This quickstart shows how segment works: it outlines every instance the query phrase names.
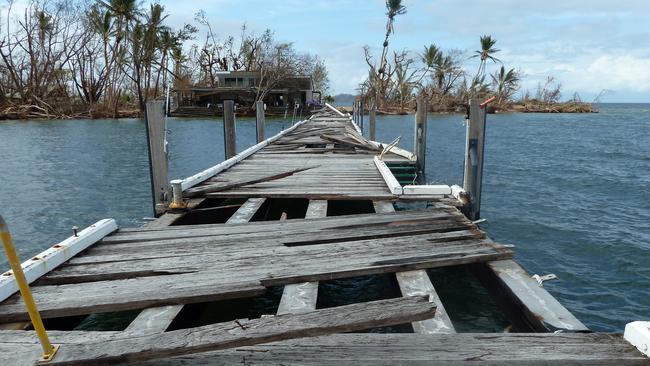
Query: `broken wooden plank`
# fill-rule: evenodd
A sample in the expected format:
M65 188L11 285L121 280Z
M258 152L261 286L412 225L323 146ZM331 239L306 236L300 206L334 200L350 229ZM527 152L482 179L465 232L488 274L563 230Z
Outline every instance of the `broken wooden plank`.
M590 330L542 287L518 264L512 260L500 260L474 266L479 273L479 277L486 286L497 294L496 298L505 300L505 304L512 315L522 315L523 319L519 318L513 320L523 322L525 326L535 331L544 332L553 332L558 330L578 332Z
M68 238L35 256L26 261L21 265L27 282L31 283L59 266L74 256L97 242L107 235L118 229L116 221L112 219L105 219L99 221L83 230L77 234ZM18 291L18 287L12 271L8 271L0 275L0 303Z
M208 256L199 256L204 263L197 267L191 262L176 267L174 262L185 257L171 258L166 263L172 263L172 267L158 270L154 267L142 273L125 271L120 268L129 262L117 263L112 270L117 274L119 279L61 285L33 286L33 292L43 318L142 308L162 305L201 302L258 295L266 287L323 280L472 263L512 258L512 251L492 244L487 246L482 240L467 240L433 243L424 237L406 237L401 241L390 238L278 248L266 250L250 248L245 253L219 254ZM16 321L28 319L21 300L15 296L0 304L0 321Z
M413 328L416 333L434 334L439 333L456 333L453 325L433 285L430 280L426 271L422 270L395 272L399 287L403 296L409 296L424 295L429 297L429 300L437 306L436 314L433 318L412 323Z
M296 338L320 336L340 332L347 332L397 324L430 318L435 314L435 306L424 297L408 297L355 304L317 310L300 314L289 314L250 320L241 320L167 332L158 335L120 338L111 341L93 342L66 345L60 349L49 365L92 365L123 362L137 362L152 359L231 348Z
M125 331L136 334L150 334L161 333L166 330L183 308L183 305L169 305L167 306L149 308L142 311L128 326ZM265 202L265 198L251 198L244 203L227 222L227 224L247 222L252 218L259 208ZM192 201L202 201L205 199L193 199ZM191 206L196 206L196 202Z

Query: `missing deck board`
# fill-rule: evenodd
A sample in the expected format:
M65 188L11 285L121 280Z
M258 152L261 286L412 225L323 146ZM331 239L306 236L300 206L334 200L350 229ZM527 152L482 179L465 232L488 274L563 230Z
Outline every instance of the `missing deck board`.
M250 221L252 222L267 221L273 221L280 220L283 213L286 213L288 219L301 219L305 217L309 201L308 199L302 199L296 198L294 199L267 199Z
M402 296L395 278L392 274L382 274L378 275L362 276L335 280L323 281L319 281L318 298L316 308L320 309L340 306L363 302L398 298ZM363 333L413 333L413 328L409 323L369 329Z
M448 314L458 333L479 332L493 332L500 333L510 329L510 322L504 313L475 275L467 266L454 266L443 268L431 269L427 270L430 279L444 304Z
M174 330L189 328L246 318L249 319L256 319L268 314L275 314L278 307L283 290L283 286L277 286L266 289L268 290L260 296L204 303L185 305L183 309L176 317L172 323L168 328L169 331Z
M371 200L329 200L328 205L327 216L338 216L360 214L367 214L374 213L375 211Z

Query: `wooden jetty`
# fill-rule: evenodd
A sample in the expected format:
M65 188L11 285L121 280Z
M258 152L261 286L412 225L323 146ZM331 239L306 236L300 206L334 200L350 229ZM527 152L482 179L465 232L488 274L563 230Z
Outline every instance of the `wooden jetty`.
M494 242L464 214L469 199L460 187L401 185L396 174L417 168L417 157L409 152L364 138L357 124L346 114L327 108L217 165L205 171L153 191L161 216L141 228L117 228L113 220L104 220L23 264L42 318L57 330L49 330L50 338L61 347L49 365L134 363L152 365L298 364L302 365L473 364L650 365L650 359L617 334L592 333L512 259L514 247ZM482 281L512 322L512 333L457 333L443 298L436 292L427 269L465 265ZM0 277L0 343L0 365L32 365L38 360L41 350L9 271ZM319 306L319 290L324 282L339 279L390 274L402 293L399 297L328 307ZM251 319L233 319L186 327L181 320L195 304L261 297L277 288L282 293L274 313ZM130 311L129 322L120 330L74 330L81 320L99 313ZM411 333L358 333L365 330L406 323ZM396 210L394 206L406 204L410 209Z

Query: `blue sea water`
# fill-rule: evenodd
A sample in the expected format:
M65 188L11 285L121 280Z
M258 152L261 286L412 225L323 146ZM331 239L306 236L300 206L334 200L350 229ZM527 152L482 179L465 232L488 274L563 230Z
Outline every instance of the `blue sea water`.
M591 329L599 331L621 331L628 321L650 318L650 104L602 104L598 114L505 114L488 116L486 143L482 214L488 221L481 225L495 241L516 245L516 260L530 272L540 274L555 273L560 279L545 283L545 287ZM84 227L102 218L115 217L121 226L140 226L152 214L144 124L138 119L116 120L24 121L0 121L0 212L9 224L23 260L69 236L72 225ZM224 160L221 120L173 119L169 120L170 178L182 178ZM462 184L465 129L462 115L428 115L427 179L431 183ZM413 116L378 116L376 139L387 142L401 135L400 147L413 148ZM253 144L255 136L254 120L242 118L237 121L238 151ZM456 305L466 302L460 289L449 277L442 276L433 283L457 298L449 300ZM267 134L271 135L290 125L286 120L268 119ZM0 261L0 271L8 268L3 257ZM476 322L477 318L466 318L464 324ZM483 329L496 326L487 322ZM469 325L460 329L477 330Z

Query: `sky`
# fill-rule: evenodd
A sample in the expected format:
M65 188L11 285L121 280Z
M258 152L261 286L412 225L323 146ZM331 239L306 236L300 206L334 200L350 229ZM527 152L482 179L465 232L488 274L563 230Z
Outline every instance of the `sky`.
M533 90L548 76L553 76L562 83L563 99L570 99L576 91L586 101L590 101L603 90L608 90L602 100L606 102L650 102L650 0L557 0L535 1L509 0L402 0L408 12L396 18L395 31L390 40L391 50L412 50L414 58L428 45L434 43L444 49L460 49L467 55L466 69L473 73L477 66L477 59L468 58L479 46L479 36L488 34L497 39L498 57L506 67L519 69L525 76L521 90ZM241 25L245 22L250 30L258 33L268 28L273 30L278 40L293 43L298 50L316 54L324 59L329 72L331 94L355 93L358 85L368 75L362 47L369 44L374 55L379 55L385 29L385 0L336 0L322 1L274 0L157 0L166 8L169 25L177 27L187 23L195 24L194 15L200 9L204 10L220 37L239 34ZM490 65L490 73L502 65Z

